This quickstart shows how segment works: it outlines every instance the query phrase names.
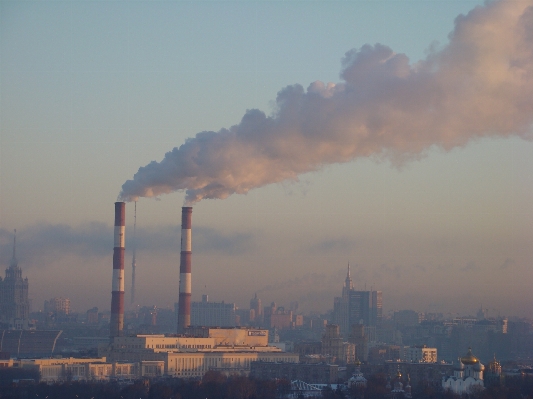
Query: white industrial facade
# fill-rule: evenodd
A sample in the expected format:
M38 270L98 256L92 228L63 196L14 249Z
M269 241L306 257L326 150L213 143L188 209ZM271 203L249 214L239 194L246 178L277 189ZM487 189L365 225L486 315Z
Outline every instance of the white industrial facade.
M299 363L299 354L283 352L277 347L268 345L268 330L236 328L232 329L213 328L200 330L207 336L203 337L151 335L139 335L127 337L115 337L111 345L100 348L99 354L106 357L109 362L127 362L160 361L164 363L164 374L171 376L184 378L201 377L209 370L214 370L229 374L249 375L250 367L252 361Z

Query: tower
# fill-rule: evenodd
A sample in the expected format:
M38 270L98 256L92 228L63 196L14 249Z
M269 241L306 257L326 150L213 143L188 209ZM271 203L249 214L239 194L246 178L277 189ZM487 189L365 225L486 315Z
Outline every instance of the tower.
M372 341L375 337L375 329L381 325L382 315L382 291L375 291L371 288L370 290L359 291L355 289L351 276L349 263L341 296L334 298L333 322L339 325L341 330L341 335L347 337L350 332L350 327L361 323L365 325L368 338Z
M125 202L115 202L115 209L114 245L113 262L112 293L110 328L110 337L122 336L124 317L124 263L125 241Z
M0 320L11 329L23 329L28 327L26 325L29 318L29 314L28 283L28 278L22 278L22 271L18 265L18 261L16 257L16 230L14 230L13 255L9 267L6 269L4 281L0 280Z
M132 265L132 276L131 297L131 304L134 304L135 300L135 285L136 263L136 206L137 202L135 200L134 217L134 221L133 240L133 244Z
M263 312L262 303L260 297L259 299L256 292L255 295L250 301L250 314L252 315L253 312L253 317L250 317L251 321L254 321L256 325L261 324L263 319Z
M347 275L345 280L345 284L342 291L342 297L344 298L348 298L350 291L352 291L354 288L350 273L350 266L348 262L348 264Z
M178 318L177 333L184 333L185 329L190 326L191 304L191 271L192 245L191 241L192 237L192 207L182 207L182 223L181 242L180 265L179 301L178 310Z

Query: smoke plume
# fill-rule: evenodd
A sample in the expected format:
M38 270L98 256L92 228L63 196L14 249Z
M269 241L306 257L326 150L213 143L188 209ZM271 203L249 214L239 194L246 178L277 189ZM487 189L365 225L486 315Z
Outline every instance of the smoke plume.
M368 45L348 51L342 61L341 82L337 84L315 81L306 90L300 85L287 86L278 93L274 112L269 116L257 109L248 110L239 124L217 132L204 131L167 153L161 162L152 162L138 170L133 179L124 183L119 197L127 202L141 197L153 197L180 190L186 190L186 202L191 204L204 198L225 198L234 193L242 194L267 184L289 180L296 181L301 173L319 170L323 165L348 162L360 157L376 156L389 158L394 162L412 158L435 146L448 150L478 137L519 135L525 137L530 136L533 116L533 1L504 1L486 4L456 18L454 28L445 47L431 52L424 60L411 64L407 56L393 52L389 47L380 44Z

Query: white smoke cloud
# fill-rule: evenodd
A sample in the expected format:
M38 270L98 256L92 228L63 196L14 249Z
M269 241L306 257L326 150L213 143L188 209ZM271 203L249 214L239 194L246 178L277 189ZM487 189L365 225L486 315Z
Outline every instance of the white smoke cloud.
M269 116L257 109L248 110L239 124L217 132L203 131L166 154L161 162L154 161L138 170L133 179L124 182L119 198L128 201L143 197L154 197L180 190L186 190L186 202L191 204L204 198L225 198L234 193L243 194L254 188L282 181L296 181L301 173L318 170L326 164L349 162L359 157L380 156L398 162L417 156L435 145L448 150L478 137L495 135L508 136L513 134L530 137L533 114L533 1L509 1L503 0L477 7L466 15L457 18L447 46L431 53L422 61L411 65L406 55L394 53L389 47L378 44L348 51L343 59L340 84L313 82L306 91L301 85L287 86L278 93L275 112Z

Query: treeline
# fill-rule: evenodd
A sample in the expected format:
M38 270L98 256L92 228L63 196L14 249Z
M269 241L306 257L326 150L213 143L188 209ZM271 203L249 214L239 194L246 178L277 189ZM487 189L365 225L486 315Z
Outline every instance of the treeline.
M188 380L173 378L166 378L158 380L139 380L131 384L115 382L82 381L84 382L69 381L53 384L37 383L39 376L34 371L11 369L0 369L0 399L173 399L273 399L286 397L290 390L290 380L261 380L240 376L226 377L220 373L211 371L207 373L202 380ZM471 393L462 398L448 391L444 391L438 386L427 384L413 387L412 399L533 399L533 377L525 376L507 377L502 385L489 387ZM322 399L391 399L393 395L385 388L387 381L385 374L376 374L369 377L366 389L355 389L347 390L326 388L320 395ZM395 395L395 399L402 399L402 395Z
M41 383L32 383L31 378L38 382L38 376L27 374L23 375L11 373L6 373L8 369L0 370L0 399L115 399L261 399L274 399L288 393L290 389L290 382L286 380L261 380L240 376L227 377L217 372L208 372L202 380L186 380L174 378L168 378L155 381L139 380L127 385L119 382L75 381L69 381L51 384Z
M509 376L502 380L497 384L491 384L485 380L486 388L474 390L470 394L461 396L456 395L449 391L443 391L432 386L420 386L413 390L413 398L416 399L533 399L533 376L524 375L526 376Z

